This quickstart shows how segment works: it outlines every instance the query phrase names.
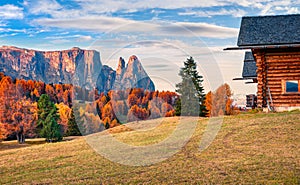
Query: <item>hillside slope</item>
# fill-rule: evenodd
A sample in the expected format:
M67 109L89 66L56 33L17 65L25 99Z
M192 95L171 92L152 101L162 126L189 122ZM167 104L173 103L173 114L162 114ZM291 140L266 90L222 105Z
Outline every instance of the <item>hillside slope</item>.
M102 184L130 184L194 184L198 183L203 184L296 184L300 184L300 111L290 113L264 114L248 114L225 118L222 127L217 136L209 148L202 152L198 150L200 140L208 119L200 119L193 137L182 150L165 161L149 166L134 167L117 164L97 154L86 142L85 138L76 139L71 141L49 144L43 144L26 147L0 151L0 184ZM153 120L153 124L161 121L155 129L141 132L130 131L129 127L119 127L109 131L120 141L133 145L148 145L161 141L173 131L178 123L178 118L167 118L162 120Z

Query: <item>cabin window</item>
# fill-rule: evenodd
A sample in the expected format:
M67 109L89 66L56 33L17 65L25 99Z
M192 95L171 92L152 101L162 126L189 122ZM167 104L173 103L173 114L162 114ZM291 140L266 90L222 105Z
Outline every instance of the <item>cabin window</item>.
M288 80L290 81L286 81L285 85L286 89L285 87L287 93L294 92L298 92L299 88L299 82L294 80Z

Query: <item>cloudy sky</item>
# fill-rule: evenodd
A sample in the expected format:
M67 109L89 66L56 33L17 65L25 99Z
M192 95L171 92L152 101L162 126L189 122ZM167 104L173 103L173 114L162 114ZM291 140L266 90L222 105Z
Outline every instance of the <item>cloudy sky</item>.
M55 50L68 49L75 46L86 49L97 49L101 54L102 63L115 68L120 55L127 60L132 55L137 55L148 73L154 81L157 89L174 90L175 84L181 80L177 74L183 62L188 56L193 56L198 65L200 73L204 76L204 83L206 91L213 89L225 82L229 83L235 94L256 93L256 85L246 85L241 81L232 81L232 78L241 77L243 56L244 51L222 51L229 46L236 46L237 37L242 16L251 16L285 14L296 14L300 12L300 0L209 0L205 1L197 0L125 0L6 0L0 2L0 45L13 45L19 47L43 50Z

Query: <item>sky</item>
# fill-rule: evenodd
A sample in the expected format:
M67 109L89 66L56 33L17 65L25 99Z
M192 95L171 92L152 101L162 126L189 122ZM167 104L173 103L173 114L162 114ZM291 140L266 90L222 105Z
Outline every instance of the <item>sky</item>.
M234 94L247 94L256 93L256 84L246 84L242 81L231 80L242 75L244 51L222 51L227 47L236 46L240 24L242 16L254 16L288 14L300 14L300 0L209 0L205 1L197 0L126 0L1 0L0 5L0 45L13 46L41 50L58 50L69 49L73 47L79 47L83 49L94 49L100 52L102 64L116 68L119 57L123 57L126 62L131 55L136 55L155 84L156 88L160 90L170 90L174 91L176 83L181 82L178 73L180 68L188 57L192 56L197 63L199 72L204 78L203 84L206 91L214 90L223 83L228 83L231 87Z

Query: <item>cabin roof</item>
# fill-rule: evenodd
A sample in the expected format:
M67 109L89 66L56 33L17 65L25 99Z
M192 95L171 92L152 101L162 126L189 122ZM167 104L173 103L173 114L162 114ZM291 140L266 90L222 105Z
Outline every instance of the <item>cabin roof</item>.
M256 63L253 56L252 52L245 52L244 63L242 77L245 78L256 78L257 76L256 72L257 68Z
M232 80L253 80L257 79L257 74L256 72L257 68L255 60L252 53L247 51L246 53L245 51L244 62L242 76L242 78L235 78ZM245 82L248 83L255 83L254 81L252 82Z
M300 14L296 14L294 15L288 15L266 16L244 17L242 18L240 30L237 44L239 47L244 46L270 45L279 45L300 44Z

